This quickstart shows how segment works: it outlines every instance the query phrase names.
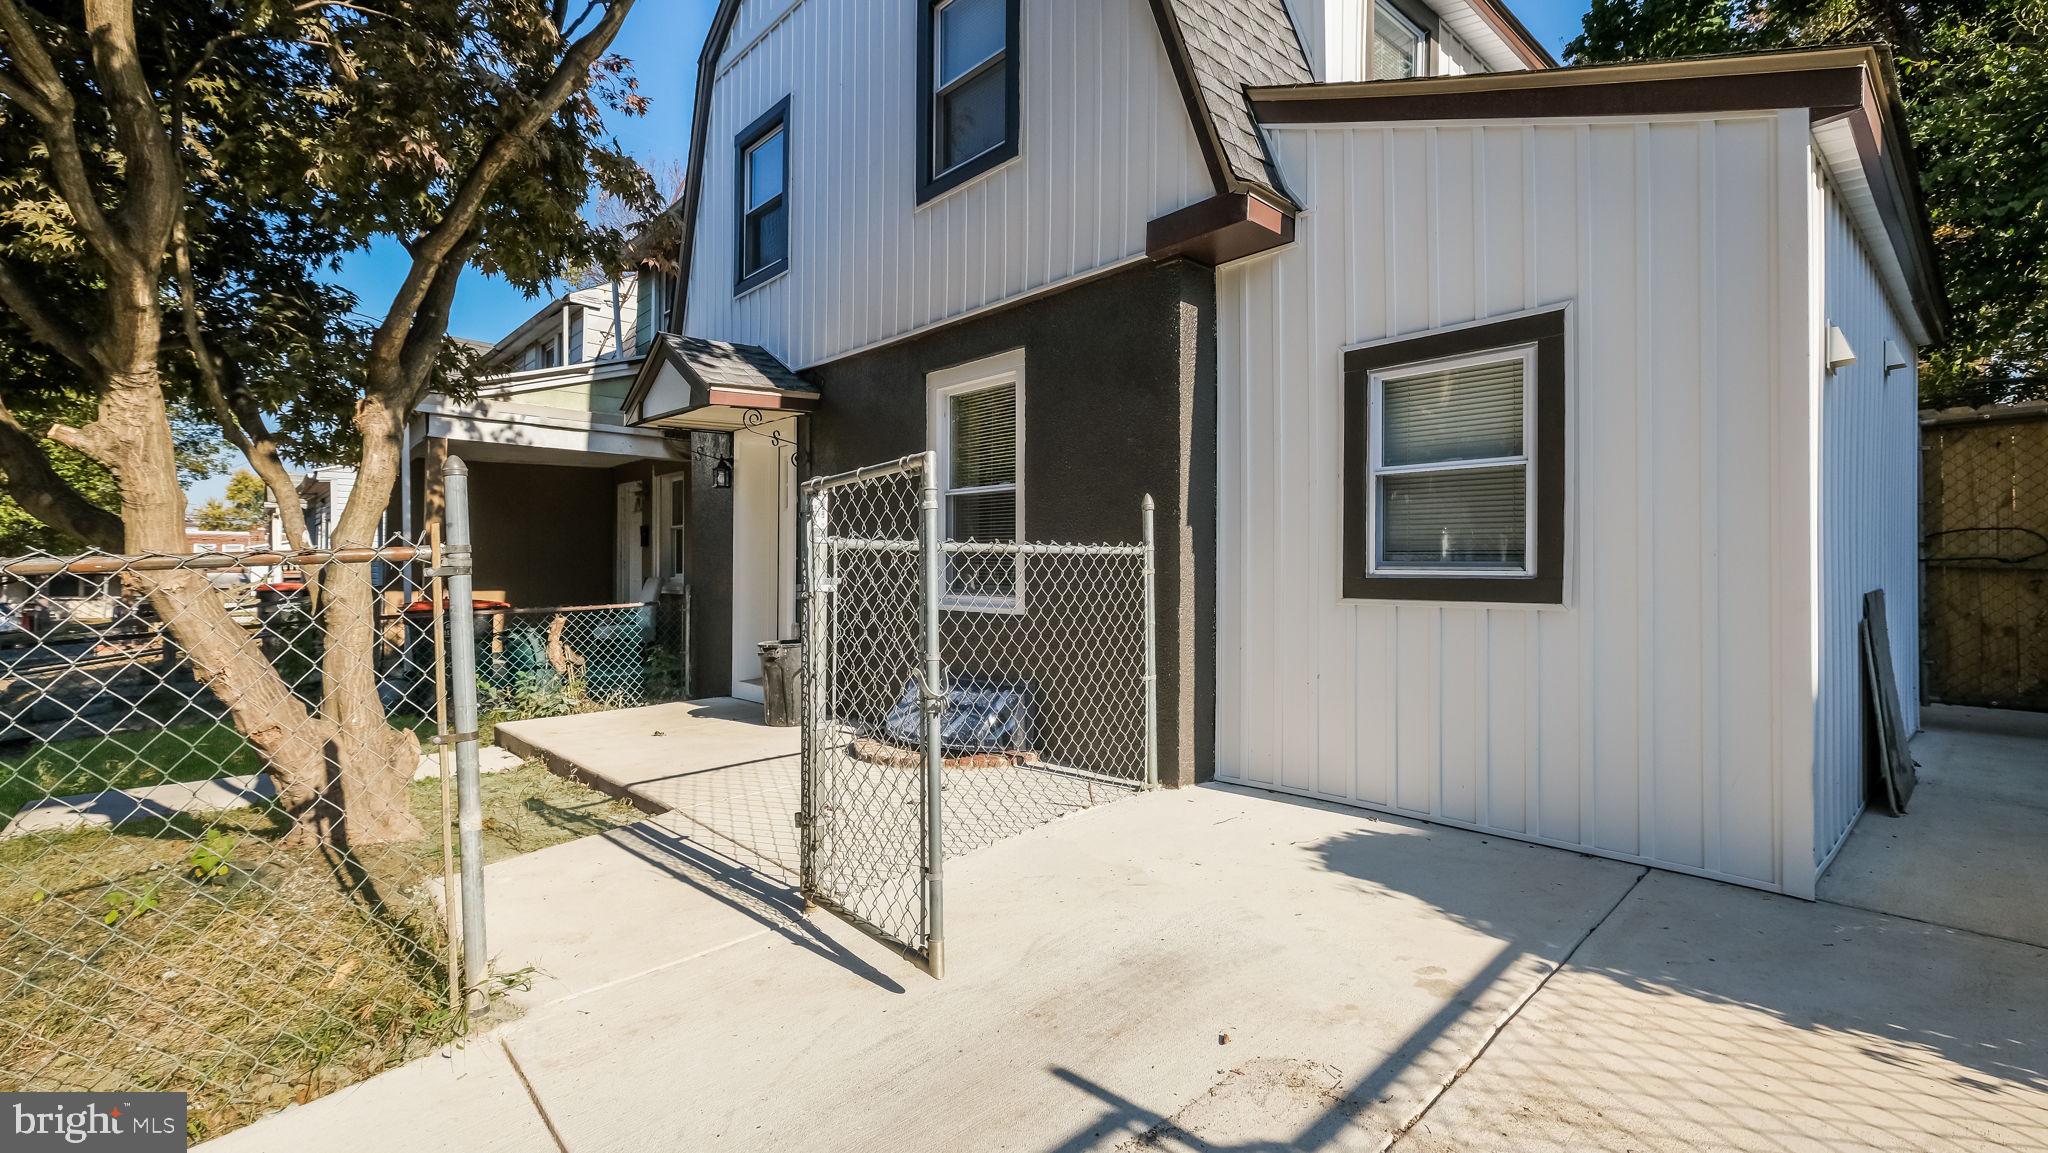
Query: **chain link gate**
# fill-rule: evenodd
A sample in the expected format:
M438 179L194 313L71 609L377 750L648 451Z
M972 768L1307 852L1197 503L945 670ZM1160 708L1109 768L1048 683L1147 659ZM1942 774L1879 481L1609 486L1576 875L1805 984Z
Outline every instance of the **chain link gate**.
M802 504L805 625L800 882L805 901L834 911L940 976L944 971L943 861L1064 815L1157 784L1156 639L1151 501L1143 502L1141 544L1089 545L945 541L932 453L806 482Z

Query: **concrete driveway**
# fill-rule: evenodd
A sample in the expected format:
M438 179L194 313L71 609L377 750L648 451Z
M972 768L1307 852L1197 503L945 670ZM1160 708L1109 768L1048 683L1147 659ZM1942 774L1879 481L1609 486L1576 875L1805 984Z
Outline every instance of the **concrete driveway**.
M786 882L735 862L700 825L678 814L492 866L493 952L549 971L523 999L524 1015L469 1044L231 1134L207 1149L312 1152L382 1147L500 1150L1088 1150L1616 1149L1649 1150L2048 1148L2048 953L2028 944L1830 904L1809 904L1549 849L1221 787L1146 794L1078 813L948 863L949 978L938 983L825 914L804 918Z

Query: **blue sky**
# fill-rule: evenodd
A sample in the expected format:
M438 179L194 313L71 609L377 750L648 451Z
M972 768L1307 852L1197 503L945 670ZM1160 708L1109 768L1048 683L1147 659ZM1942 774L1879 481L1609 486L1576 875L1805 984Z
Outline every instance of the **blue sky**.
M649 111L642 117L614 117L609 126L625 147L651 171L680 166L687 156L695 65L716 0L638 0L613 49L633 61L641 92L649 99ZM537 303L500 281L470 269L459 286L450 322L451 335L494 341L530 313ZM349 258L334 279L357 294L364 312L378 315L402 279L406 268L403 250L394 242L386 242ZM1576 34L1588 0L1522 0L1511 5L1534 34L1556 54ZM193 487L196 500L219 495L226 481L218 476Z

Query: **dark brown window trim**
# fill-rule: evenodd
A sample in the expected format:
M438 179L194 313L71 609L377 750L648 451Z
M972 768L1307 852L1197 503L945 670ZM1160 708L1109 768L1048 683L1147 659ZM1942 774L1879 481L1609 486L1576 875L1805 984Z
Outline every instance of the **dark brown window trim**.
M1343 596L1349 599L1436 601L1558 605L1564 604L1566 437L1567 308L1559 308L1385 342L1344 352L1344 477L1342 550ZM1531 344L1535 346L1534 398L1536 433L1534 460L1536 495L1534 575L1524 577L1375 575L1370 572L1369 481L1370 374L1380 369Z
M936 21L935 12L944 0L920 0L917 40L918 52L918 97L921 105L918 120L918 205L922 205L1020 155L1021 127L1021 0L1006 0L1006 39L1003 62L996 66L1005 69L1006 123L1004 143L942 172L935 172L935 111L934 73Z

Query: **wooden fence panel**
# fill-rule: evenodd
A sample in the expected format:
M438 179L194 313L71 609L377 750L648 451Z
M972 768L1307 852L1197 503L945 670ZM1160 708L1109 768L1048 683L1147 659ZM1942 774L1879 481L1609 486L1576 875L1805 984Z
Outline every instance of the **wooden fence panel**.
M2048 711L2048 403L1922 413L1923 686L1929 702Z

